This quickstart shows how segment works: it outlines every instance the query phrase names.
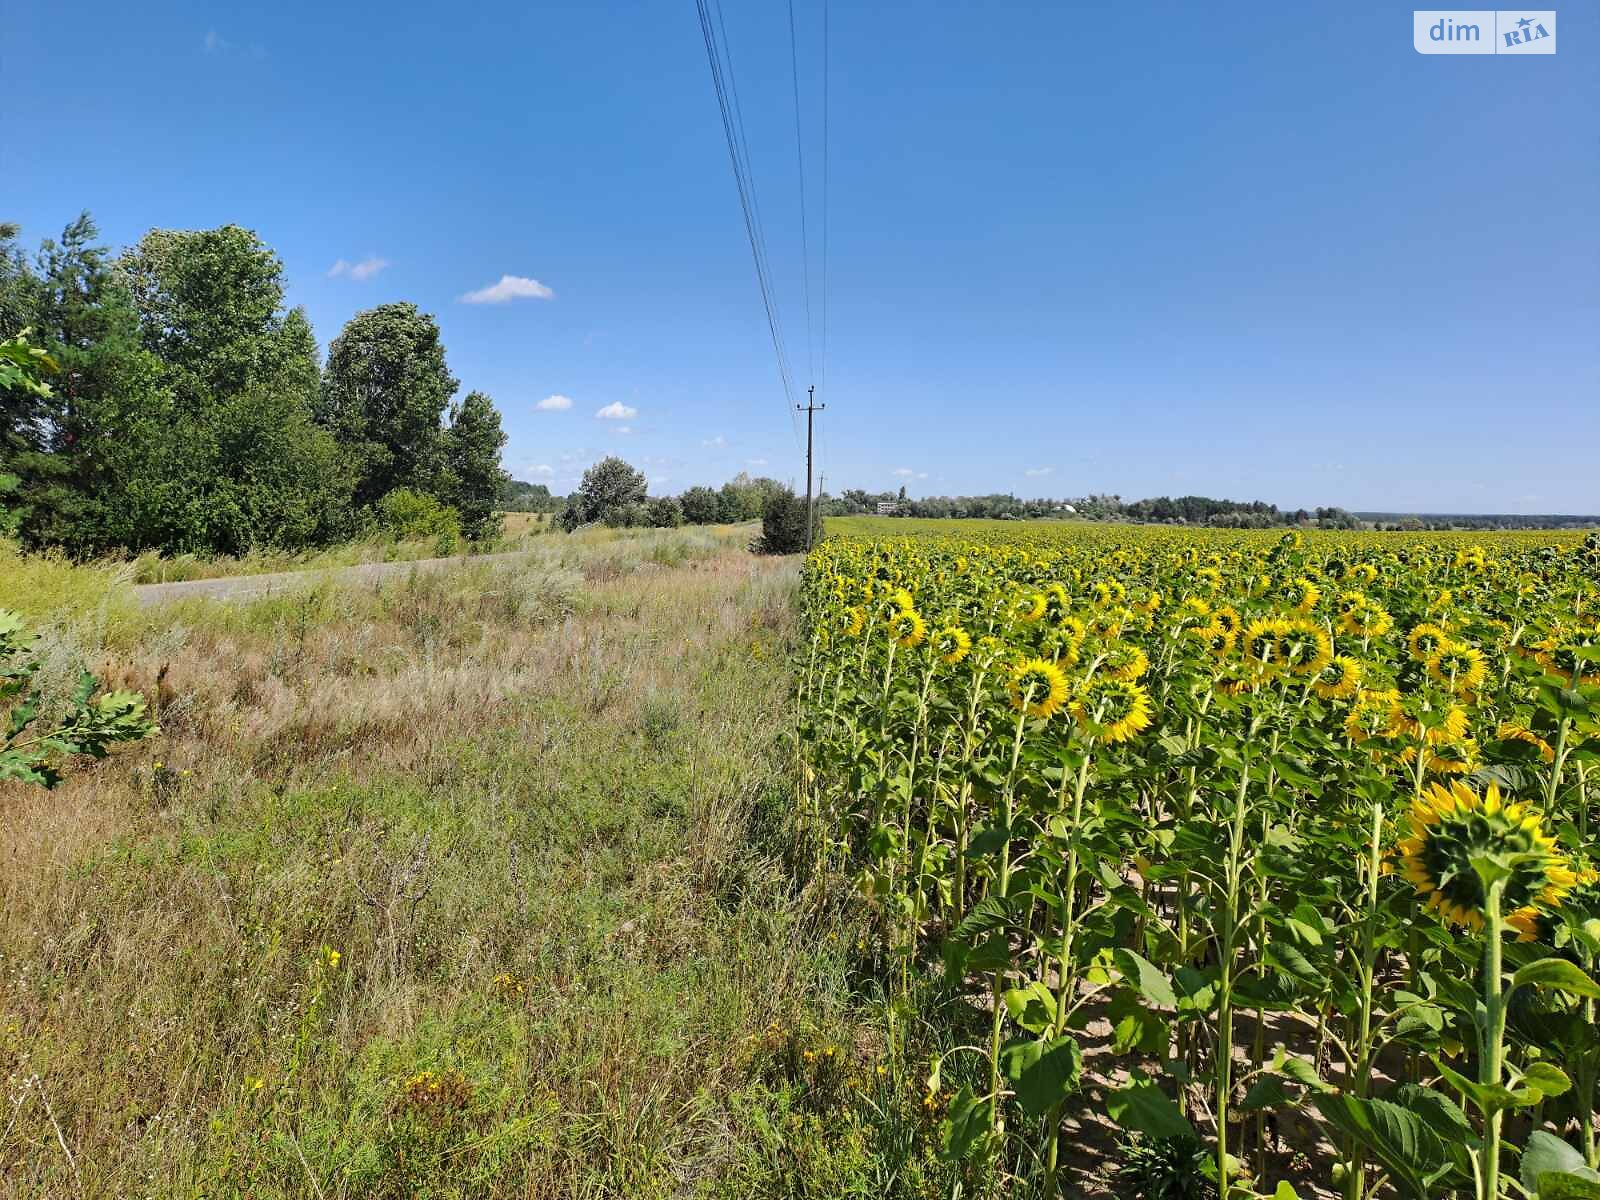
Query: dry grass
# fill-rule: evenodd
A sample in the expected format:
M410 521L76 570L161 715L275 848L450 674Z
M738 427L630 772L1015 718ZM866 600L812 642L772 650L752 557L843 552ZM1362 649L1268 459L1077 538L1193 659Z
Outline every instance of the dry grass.
M155 609L100 650L102 674L158 699L162 738L78 771L53 794L0 785L0 1076L0 1196L588 1196L797 1194L791 1168L769 1150L788 1101L752 1074L751 1036L778 1019L791 1029L832 1030L844 1019L840 967L793 903L764 829L789 802L784 731L793 727L786 668L793 562L753 559L708 534L601 539L561 561L482 565L375 586L333 587L232 607L201 603Z

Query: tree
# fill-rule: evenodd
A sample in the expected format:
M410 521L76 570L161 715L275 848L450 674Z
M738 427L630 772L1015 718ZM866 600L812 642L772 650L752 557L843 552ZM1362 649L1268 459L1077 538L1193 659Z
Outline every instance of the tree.
M487 394L475 390L451 408L450 423L443 437L443 455L447 482L444 498L459 511L462 531L469 539L478 540L496 531L497 524L495 515L507 478L500 465L500 452L507 439L502 429L500 416Z
M781 488L768 495L762 517L762 535L755 547L758 552L766 554L788 554L803 551L806 543L807 507L805 500L795 496L791 489Z
M684 520L691 525L706 525L716 523L718 519L718 494L713 489L703 486L695 486L686 490L679 499Z
M678 499L668 497L651 500L648 504L648 521L651 526L657 528L676 528L684 524L684 512Z
M301 347L297 334L284 341L282 262L252 231L228 224L217 229L197 231L151 230L117 264L137 312L144 346L166 365L169 385L186 408L201 405L210 398L238 394L251 386L280 378L285 359Z
M330 347L315 417L356 460L358 476L353 499L357 507L367 507L398 486L433 492L441 469L441 419L459 384L448 369L439 330L433 318L409 302L387 304L355 315Z
M630 505L642 504L646 499L647 483L643 474L616 456L608 456L588 469L560 517L562 528L570 532L581 525L605 519Z

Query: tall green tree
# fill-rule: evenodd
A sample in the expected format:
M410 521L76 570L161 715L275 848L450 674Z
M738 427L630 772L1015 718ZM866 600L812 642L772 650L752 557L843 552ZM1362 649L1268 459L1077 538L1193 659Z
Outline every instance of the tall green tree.
M695 486L684 491L680 499L684 520L691 525L704 525L716 523L719 518L719 506L718 493L709 487Z
M441 419L459 383L449 372L439 329L433 318L410 303L390 303L355 315L330 347L316 412L317 419L356 460L358 475L353 498L364 509L398 486L433 493L443 466Z
M463 534L472 539L479 539L496 532L495 514L508 479L500 464L500 452L507 439L502 429L500 415L487 394L474 390L451 409L450 422L444 434L444 462L448 482L446 499L459 512Z
M152 230L117 263L138 314L144 345L166 365L169 385L182 403L199 408L210 398L233 395L280 377L287 357L301 349L297 332L284 333L282 262L252 231L228 224L217 229L196 231Z

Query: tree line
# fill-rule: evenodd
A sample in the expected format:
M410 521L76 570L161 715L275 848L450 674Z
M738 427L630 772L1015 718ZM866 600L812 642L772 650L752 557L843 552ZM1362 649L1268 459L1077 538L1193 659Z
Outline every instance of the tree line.
M10 531L30 547L59 547L79 556L142 550L238 554L257 546L299 550L405 524L479 537L495 532L505 478L499 462L505 435L491 397L474 390L459 399L436 321L411 303L390 303L356 314L330 344L325 364L303 308L286 308L282 260L252 232L234 225L199 231L153 230L118 256L99 243L98 229L86 212L30 257L21 250L16 225L0 225L0 336L25 334L57 367L44 390L0 386L0 494Z
M884 512L888 515L936 518L1032 519L1071 517L1092 520L1200 525L1237 528L1258 528L1312 523L1325 528L1355 528L1360 522L1342 508L1284 510L1264 501L1245 502L1199 496L1158 497L1126 502L1119 495L1097 494L1074 498L1020 498L1010 493L909 498L903 486L898 491L873 493L858 489L846 489L839 497L823 496L820 507L824 516Z

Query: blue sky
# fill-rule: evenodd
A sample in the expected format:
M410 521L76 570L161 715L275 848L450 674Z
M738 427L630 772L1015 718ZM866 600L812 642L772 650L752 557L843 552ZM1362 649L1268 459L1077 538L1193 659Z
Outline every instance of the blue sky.
M1071 6L892 2L831 7L829 325L819 447L829 489L906 487L914 494L1010 490L1030 495L1201 493L1309 505L1441 511L1600 512L1600 16L1592 3L1560 9L1555 57L1418 56L1408 8L1380 4ZM5 51L4 211L32 245L88 207L115 245L153 228L245 224L276 248L324 346L360 308L407 298L437 315L456 376L493 395L505 415L511 472L565 490L599 454L623 453L664 492L750 470L804 483L801 443L784 408L692 2L219 6L154 2L14 6ZM809 375L786 6L723 0L791 362L801 388ZM812 229L813 312L820 310L820 0L795 0ZM515 296L495 304L462 300L510 275Z

